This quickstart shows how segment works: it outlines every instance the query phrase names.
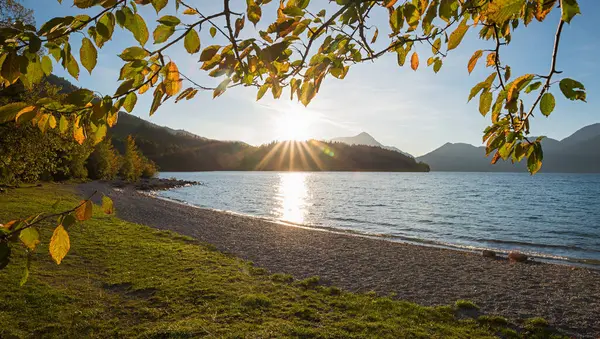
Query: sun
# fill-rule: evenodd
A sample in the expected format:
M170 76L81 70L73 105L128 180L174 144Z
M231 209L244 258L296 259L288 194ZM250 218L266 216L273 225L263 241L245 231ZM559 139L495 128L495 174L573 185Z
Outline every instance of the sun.
M314 113L298 104L290 103L286 109L278 113L278 117L276 119L276 139L281 141L286 140L301 141L305 141L311 138L311 127L315 121L315 117Z

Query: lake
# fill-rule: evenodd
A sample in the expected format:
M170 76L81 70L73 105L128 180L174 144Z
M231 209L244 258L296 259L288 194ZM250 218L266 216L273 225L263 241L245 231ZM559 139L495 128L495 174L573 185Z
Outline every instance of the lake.
M591 263L600 263L600 175L560 174L538 174L533 176L523 173L448 173L298 172L209 172L175 173L160 173L161 177L200 181L203 185L180 188L156 193L161 197L183 202L201 207L228 211L290 223L384 237L394 240L472 249L517 250L544 258L563 260L580 260Z

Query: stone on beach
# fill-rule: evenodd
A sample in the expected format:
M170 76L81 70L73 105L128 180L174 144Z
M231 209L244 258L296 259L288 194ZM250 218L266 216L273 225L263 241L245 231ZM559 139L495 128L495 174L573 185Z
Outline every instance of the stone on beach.
M491 258L495 258L497 253L491 250L483 250L482 252L482 256L484 257Z
M514 251L509 253L508 258L510 262L525 262L528 260L528 256L519 252L516 252Z

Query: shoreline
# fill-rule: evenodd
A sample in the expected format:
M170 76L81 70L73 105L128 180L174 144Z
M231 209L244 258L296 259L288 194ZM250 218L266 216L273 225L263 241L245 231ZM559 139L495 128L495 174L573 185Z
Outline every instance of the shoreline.
M299 279L317 275L325 283L356 292L374 291L383 295L394 294L397 298L425 305L448 305L460 299L471 300L478 304L484 313L506 316L516 321L533 317L543 317L565 333L579 337L597 337L600 333L600 326L595 315L600 313L600 272L581 267L535 261L523 264L511 264L506 260L485 258L473 252L393 241L380 237L352 235L344 232L333 232L312 227L291 225L283 228L281 223L236 213L216 211L138 192L127 188L117 192L110 186L93 181L77 188L82 195L95 189L110 196L115 202L117 216L126 220L187 235L213 245L219 250L249 260L274 273L288 273Z
M373 234L347 229L324 226L318 226L294 223L264 216L260 216L233 211L207 207L203 207L192 204L185 201L161 196L159 195L160 191L169 190L170 188L162 190L138 190L137 193L153 198L180 205L187 207L211 211L260 220L266 222L275 223L283 226L300 228L317 231L327 232L344 235L369 238L371 239L427 247L446 249L461 252L465 252L480 255L482 251L489 250L496 253L497 259L504 260L508 260L508 254L512 251L505 249L490 247L481 247L440 242L426 239L405 237L393 235L381 234ZM600 260L567 257L550 254L534 252L517 251L526 255L531 262L560 265L571 267L576 267L600 271ZM172 188L177 188L182 186L176 186Z

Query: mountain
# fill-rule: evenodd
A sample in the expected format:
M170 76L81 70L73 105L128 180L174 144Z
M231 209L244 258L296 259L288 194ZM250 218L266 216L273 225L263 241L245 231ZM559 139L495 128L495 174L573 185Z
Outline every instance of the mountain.
M591 173L600 173L600 122L583 128L577 131L570 136L560 141L549 138L543 139L542 144L544 152L544 158L541 172ZM459 143L447 143L439 148L427 154L417 158L417 161L428 163L432 171L489 172L526 172L525 161L514 165L509 161L498 161L494 166L490 163L492 156L485 158L485 146L477 147L469 144Z
M300 142L287 141L275 142L257 147L236 141L221 141L204 138L183 130L177 130L164 126L160 126L125 112L120 112L117 124L109 130L108 135L117 149L122 153L125 147L125 141L129 135L134 136L139 149L147 157L156 163L161 171L212 171L231 170L300 171L403 171L422 172L429 171L427 164L417 163L414 158L402 154L397 151L383 148L373 139L376 144L372 146L360 145L349 145L338 143L316 141ZM52 76L47 81L62 88L61 92L69 93L78 88L65 79Z
M378 147L401 153L402 154L409 157L414 158L413 156L408 153L404 152L397 148L392 146L386 146L382 144L369 134L365 132L364 132L352 137L342 137L334 138L330 141L334 142L338 142L350 145L364 145L369 146Z

